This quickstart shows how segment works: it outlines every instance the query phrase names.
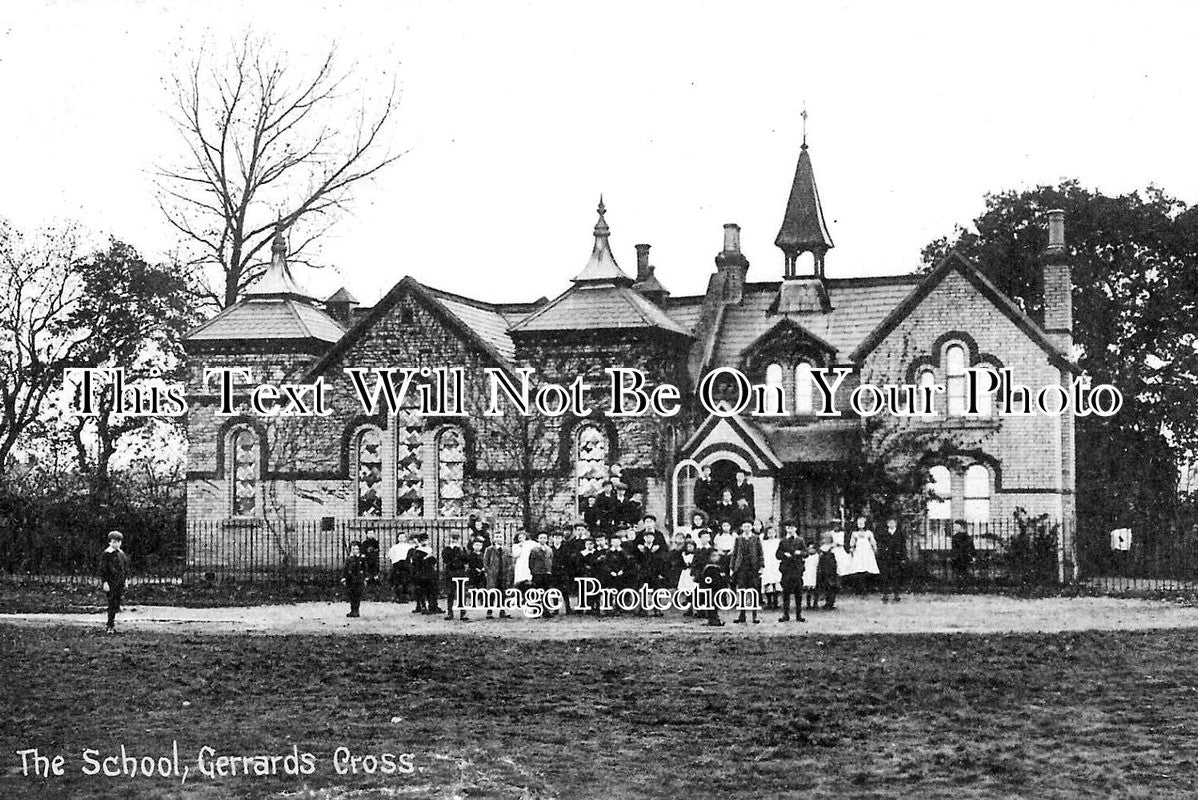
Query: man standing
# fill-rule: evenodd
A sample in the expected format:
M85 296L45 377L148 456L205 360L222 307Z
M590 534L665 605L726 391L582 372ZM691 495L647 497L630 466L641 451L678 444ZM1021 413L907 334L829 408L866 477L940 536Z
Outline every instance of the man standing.
M366 575L366 567L365 562L361 555L359 543L353 542L350 546L349 554L344 567L343 583L346 587L346 595L350 605L350 610L346 616L350 618L356 618L360 616L359 609L365 585Z
M761 588L760 576L764 563L763 550L760 538L753 530L752 522L744 522L741 527L741 535L735 540L730 565L735 590L754 590L759 596ZM733 621L736 623L746 623L746 608L742 605L739 616ZM760 622L758 615L759 602L752 606L752 620L755 624Z
M119 610L128 572L129 558L122 550L123 536L121 532L114 530L108 534L108 546L101 554L99 566L99 575L103 583L103 589L107 596L107 618L106 633L115 634L115 615Z
M407 557L412 545L407 534L402 532L397 534L395 543L389 548L388 556L391 566L389 577L397 602L406 603L409 599L410 578Z
M707 514L711 513L715 504L719 498L719 494L711 479L711 471L710 466L703 466L700 470L700 475L695 481L693 489L693 506Z
M892 595L894 603L900 601L899 591L901 583L906 551L905 537L895 517L891 517L886 520L886 530L876 535L882 584L882 599L884 603L889 602Z
M781 577L780 583L783 613L780 622L790 621L790 603L792 596L795 601L797 621L805 622L802 611L803 575L804 567L805 549L797 534L797 527L793 521L787 521L784 525L784 537L778 542L777 555Z
M452 531L449 536L449 544L444 547L442 553L442 571L447 600L447 606L445 619L451 622L454 618L454 604L458 587L455 579L461 578L465 579L469 577L469 562L468 555L462 544L462 534L458 531ZM465 609L460 609L460 621L467 621Z
M755 518L755 493L753 485L747 481L747 474L742 470L738 470L735 474L735 482L731 489L731 497L733 502L739 505L739 501L743 499L747 507L750 518Z

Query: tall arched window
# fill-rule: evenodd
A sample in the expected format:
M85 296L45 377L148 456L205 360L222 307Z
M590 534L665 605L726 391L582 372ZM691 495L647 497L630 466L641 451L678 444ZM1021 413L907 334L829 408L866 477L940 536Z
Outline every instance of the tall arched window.
M965 380L966 354L965 348L958 344L952 344L945 349L945 366L948 412L949 416L960 416L964 414L966 409L966 389Z
M381 517L383 512L382 490L383 482L383 459L382 455L383 443L381 431L377 428L369 427L360 431L356 437L355 455L356 461L356 505L355 515L359 517Z
M990 519L991 488L989 471L983 464L973 464L966 469L964 476L964 515L966 523L988 523Z
M240 428L234 432L230 438L231 460L231 517L249 517L260 516L260 495L261 453L259 439L255 432L247 428Z
M977 407L979 416L988 417L992 415L993 402L993 395L989 392L984 391L989 385L989 378L983 374L977 377L978 386ZM976 365L979 369L988 369L997 372L997 368L990 364L981 363Z
M396 517L424 517L423 440L423 419L412 409L399 409L396 418Z
M945 465L935 465L929 471L927 510L927 516L929 520L947 520L951 518L952 478L950 470Z
M772 363L766 368L763 410L765 414L778 414L782 413L783 397L783 369L780 364Z
M806 362L797 364L795 371L795 408L796 414L812 414L814 409L814 399L813 395L814 385L812 374L812 366Z
M576 436L575 466L577 511L580 516L585 513L590 498L598 496L602 488L602 484L609 476L609 464L610 444L606 432L596 425L588 424L580 427Z
M692 521L691 517L696 509L694 502L694 484L699 475L699 468L695 462L688 460L677 465L674 472L674 528L689 527Z
M934 388L936 384L934 371L929 367L925 367L919 373L917 380L918 391L917 398L917 407L920 413L932 413L936 407L935 394Z
M437 461L437 513L439 517L464 517L464 482L465 442L462 430L459 426L444 427L438 435L436 447Z

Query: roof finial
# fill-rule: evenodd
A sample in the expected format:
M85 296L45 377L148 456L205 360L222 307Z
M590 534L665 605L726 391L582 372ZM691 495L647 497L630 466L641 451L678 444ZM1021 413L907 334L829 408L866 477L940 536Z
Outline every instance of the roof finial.
M605 216L606 208L601 194L599 199L599 203L597 208L598 218L594 230L594 236L601 237L607 238L610 234L610 229L605 220Z
M807 144L807 122L808 114L806 108L805 100L804 99L803 108L801 113L802 123L802 148L806 150Z
M275 232L272 243L272 254L273 260L285 260L287 248L284 232L285 228L281 216L277 221L275 227Z

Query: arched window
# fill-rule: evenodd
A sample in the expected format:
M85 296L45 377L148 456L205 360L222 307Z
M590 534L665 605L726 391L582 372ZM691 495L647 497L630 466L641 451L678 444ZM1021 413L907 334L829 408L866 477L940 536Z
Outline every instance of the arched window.
M966 387L965 380L966 354L965 348L958 344L952 344L945 349L945 369L948 415L953 416L960 416L964 414L966 409Z
M983 374L977 376L978 389L977 404L978 416L987 417L992 415L993 399L993 395L989 392L984 391L989 385L989 378ZM990 364L981 363L976 365L979 369L988 369L997 372L997 368Z
M966 469L964 476L964 518L967 523L988 523L990 519L990 508L991 486L989 469L981 464L973 464Z
M249 517L260 516L260 493L261 455L259 439L255 432L247 428L240 428L234 432L230 438L231 456L231 517Z
M444 428L438 435L436 448L437 460L437 516L442 517L463 517L465 445L462 429L456 425Z
M410 409L400 409L396 416L396 517L424 517L423 440L423 421L419 414Z
M951 518L952 476L948 467L941 465L935 465L929 471L927 510L927 516L929 520L947 520Z
M601 491L603 481L609 477L609 462L610 444L606 432L596 425L591 424L580 426L576 438L576 454L575 463L577 511L580 516L585 512L590 498L598 496Z
M368 427L360 431L356 437L356 445L354 450L356 461L356 500L355 515L359 517L381 517L383 512L382 490L383 480L382 434L378 428Z
M780 364L774 363L767 366L766 374L763 410L765 414L778 414L782 413L783 397L783 369Z
M795 413L801 415L813 413L813 386L812 366L805 362L797 365L795 369Z
M917 395L918 400L917 407L921 413L927 414L933 412L936 406L934 388L936 384L934 371L929 367L925 367L919 372L917 384L919 391ZM924 400L925 396L929 399Z
M694 501L694 484L699 475L698 465L693 461L688 460L680 463L675 467L674 476L674 528L690 527L692 521L691 518L696 508Z

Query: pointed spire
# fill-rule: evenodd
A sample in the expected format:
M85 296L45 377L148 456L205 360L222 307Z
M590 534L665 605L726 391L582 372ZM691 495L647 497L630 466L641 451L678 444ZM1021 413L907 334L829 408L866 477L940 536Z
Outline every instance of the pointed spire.
M246 290L247 297L278 297L289 296L307 299L306 295L300 290L293 277L286 259L287 246L282 219L276 223L271 249L272 256L270 265L258 280Z
M572 280L576 283L593 282L624 283L630 285L634 282L617 264L611 251L609 241L610 229L605 220L606 208L601 194L597 210L598 218L593 232L594 242L592 254L584 269Z
M783 221L775 243L785 253L785 278L795 278L796 259L801 253L810 252L814 255L816 277L823 277L825 255L834 245L828 232L815 182L806 139L806 122L807 114L805 108L802 113L803 123L803 139L799 158Z

